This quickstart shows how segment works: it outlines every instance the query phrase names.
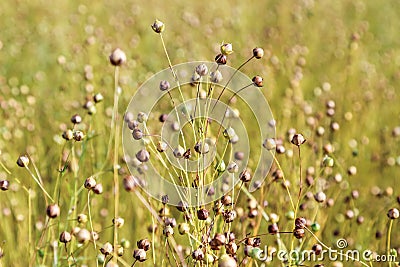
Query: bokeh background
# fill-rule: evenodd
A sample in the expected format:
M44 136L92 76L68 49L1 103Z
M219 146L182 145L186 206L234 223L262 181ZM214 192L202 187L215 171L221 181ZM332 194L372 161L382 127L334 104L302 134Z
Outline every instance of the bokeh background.
M352 165L357 166L357 174L348 178L342 188L344 196L330 211L331 219L324 224L326 241L332 239L332 232L343 224L348 225L342 233L352 235L354 243L361 242L363 247L371 246L376 249L384 247L384 240L376 240L376 231L385 231L387 209L398 204L395 199L399 193L400 148L399 144L400 126L399 88L400 70L399 1L351 0L331 1L317 0L213 1L65 1L1 1L0 6L0 160L12 171L10 175L0 167L0 178L11 180L12 190L0 193L0 241L6 255L0 261L5 266L26 266L23 257L29 249L40 249L27 246L26 195L16 181L33 186L25 170L18 169L15 162L19 155L28 153L37 165L46 183L53 184L64 145L60 135L69 123L72 114L85 112L82 107L86 97L101 91L105 99L97 114L89 119L101 137L93 145L94 160L105 154L113 99L113 69L107 60L110 53L116 46L126 51L128 62L121 70L122 101L119 108L122 113L134 92L148 77L168 66L160 41L150 27L156 17L166 24L164 36L173 64L196 60L213 60L222 42L232 43L235 52L229 58L228 65L238 66L251 55L251 50L257 46L265 48L266 56L255 64L248 65L242 70L250 76L258 74L265 78L264 92L277 122L277 136L285 138L287 130L294 127L312 141L303 156L310 165L320 161L323 153L319 148L329 141L335 148L335 158L343 173ZM121 233L132 240L145 231L149 221L149 214L143 209L138 209L137 199L124 191L121 196L121 211L126 213L127 224ZM34 200L34 221L32 225L38 229L37 237L45 220L45 203L38 195ZM106 217L108 192L102 200L95 201L93 209L98 224L104 226L111 216ZM335 216L355 207L368 224L358 231L358 224ZM333 99L336 104L336 112L332 119L326 116L325 102ZM345 194L355 189L361 192L356 204L345 202ZM92 161L90 167L83 165L82 179L104 162ZM295 164L293 158L283 155L278 159L289 171ZM326 139L317 139L315 121L327 129ZM328 131L331 121L339 122L340 131ZM104 175L105 188L111 188L112 174ZM285 208L275 202L275 212L284 214ZM400 239L395 235L393 246L400 246ZM379 193L379 197L372 196L371 190Z

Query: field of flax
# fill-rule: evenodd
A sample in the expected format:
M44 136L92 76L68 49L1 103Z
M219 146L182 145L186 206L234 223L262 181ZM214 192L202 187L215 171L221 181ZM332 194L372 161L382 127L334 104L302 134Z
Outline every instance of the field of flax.
M399 2L366 0L318 1L309 0L221 1L212 3L180 1L46 1L4 1L0 8L0 266L377 266L399 266L400 256L399 218L400 120L399 93L400 74ZM150 105L150 112L141 109ZM214 110L219 116L212 118Z

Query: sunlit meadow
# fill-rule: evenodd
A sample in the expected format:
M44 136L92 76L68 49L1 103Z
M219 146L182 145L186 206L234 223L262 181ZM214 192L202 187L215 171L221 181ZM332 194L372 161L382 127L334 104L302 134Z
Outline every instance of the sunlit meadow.
M393 266L399 266L400 256L399 218L400 116L399 98L400 52L398 1L335 1L291 0L195 2L185 1L32 1L2 1L0 8L0 266ZM229 120L240 116L251 139L247 170L234 168L241 157L234 153L236 135L220 129L205 116L176 131L186 139L177 148L160 143L159 135L164 124L175 128L175 122L165 116L184 98L202 100L217 99L221 93L220 99L232 109ZM150 114L133 114L126 111L132 98L142 85L157 73L174 65L194 61L212 62L204 76L193 69L193 82L173 91L166 89L159 107ZM191 207L185 206L185 197L180 195L181 203L175 208L172 196L149 196L144 187L153 179L145 175L150 161L174 184L196 189L225 173L239 182L231 189L232 180L225 182L210 195L222 195L212 201ZM226 66L236 68L249 77L249 86L240 93L251 94L261 91L270 106L256 106L261 113L274 118L265 127L273 128L275 135L261 140L250 107L241 97L223 90L230 77L224 77L220 86L213 85L215 77L210 73ZM216 144L217 157L205 171L190 175L164 163L166 150L184 164L189 159L200 159L206 155L204 144L206 136ZM261 153L267 153L272 165L262 184L257 184L258 190L251 192L253 172ZM127 158L121 135L127 132L147 150ZM195 104L181 113L203 110ZM307 250L314 256L304 260L299 255ZM346 254L348 250L361 252L359 258ZM177 87L172 78L170 87ZM322 251L331 253L320 257ZM286 257L277 257L283 251Z

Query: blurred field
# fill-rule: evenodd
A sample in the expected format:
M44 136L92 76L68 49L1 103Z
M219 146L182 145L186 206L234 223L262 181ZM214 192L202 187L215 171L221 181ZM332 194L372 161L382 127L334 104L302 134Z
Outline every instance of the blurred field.
M113 102L113 68L107 59L113 48L120 47L128 56L127 64L121 68L120 84L123 90L119 110L122 115L137 87L153 74L168 67L160 41L149 27L156 17L166 24L164 36L173 64L197 60L213 60L222 41L233 43L234 52L227 63L233 67L238 66L251 55L251 50L257 46L264 48L266 55L263 59L245 67L242 71L251 77L258 74L264 77L264 91L277 123L277 137L286 138L288 129L295 128L310 140L302 151L304 170L309 166L319 166L323 155L322 146L331 142L335 149L334 156L336 164L332 173L342 173L346 183L329 189L329 196L335 197L336 204L319 217L322 227L320 234L329 246L335 243L334 230L340 229L340 236L353 239L352 247L384 251L386 238L376 239L376 230L386 234L387 224L386 212L390 208L399 206L395 197L399 195L400 139L392 134L393 129L400 124L399 87L400 75L399 0L380 1L316 1L310 0L222 1L206 3L201 1L42 1L3 1L0 5L0 160L13 174L0 167L0 180L9 179L11 190L0 193L0 246L4 251L4 257L0 259L0 266L29 266L27 254L42 253L32 266L50 266L52 254L49 244L54 240L58 240L57 229L44 236L45 242L40 240L41 232L46 221L46 204L41 192L25 170L14 164L19 155L28 153L38 167L46 186L52 194L65 147L61 134L70 125L70 117L79 112L90 127L86 130L94 135L92 142L77 149L85 155L78 164L81 183L105 164L113 165L106 156ZM125 225L120 231L120 237L134 242L146 236L151 217L134 194L121 190L120 213L125 217ZM112 224L112 172L107 172L101 177L104 188L103 196L94 196L91 208L95 229L103 229L101 240L111 239L112 231L104 228ZM284 191L277 186L269 189L265 197L270 203L266 213L275 212L283 217L289 207L284 205ZM278 159L295 189L298 165L297 150L286 143L288 149L293 149L293 157L278 154ZM98 107L96 114L90 117L82 107L85 98L97 92L103 93L105 100ZM22 186L33 188L32 228L34 244L28 243L28 197ZM342 215L349 209L356 209L365 219L365 223L359 226L355 220L348 220ZM72 171L61 177L61 192L71 192ZM82 258L85 265L94 266L93 255L99 253L89 246ZM400 249L399 224L396 220L393 226L392 247ZM316 126L310 125L310 117L319 118L317 124L326 128L323 138L316 137ZM337 113L331 118L326 115L325 102L334 99ZM65 209L61 216L62 228L67 224L67 208L70 198L60 197ZM87 203L84 195L77 207L77 213L87 212ZM345 201L352 190L359 190L360 196L357 200ZM383 191L380 197L371 196L370 190L375 185ZM357 166L357 175L347 177L346 170L352 165ZM332 121L338 122L341 128L335 132L328 130ZM123 259L130 265L133 261L130 248ZM330 174L321 172L321 177L328 179ZM150 260L141 265L152 266ZM64 261L58 266L69 266Z

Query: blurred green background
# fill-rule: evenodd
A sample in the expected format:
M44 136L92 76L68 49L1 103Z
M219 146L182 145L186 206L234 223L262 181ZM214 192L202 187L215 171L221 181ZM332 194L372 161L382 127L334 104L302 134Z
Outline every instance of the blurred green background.
M331 142L335 148L335 158L343 174L351 164L357 167L357 176L349 177L347 190L358 189L361 195L356 206L370 224L363 232L357 234L364 245L374 243L375 231L385 227L386 209L396 205L395 196L399 194L400 140L392 135L393 128L400 125L399 84L400 75L399 0L380 1L370 0L315 1L311 0L221 1L208 2L200 1L42 1L4 1L0 3L0 147L2 161L12 172L11 176L0 168L0 179L7 179L14 183L16 177L27 185L29 180L25 170L18 170L15 162L20 154L29 153L50 185L56 175L63 143L59 136L69 123L71 115L85 112L82 107L86 97L100 91L105 97L105 102L91 121L100 134L101 140L95 142L95 152L101 157L106 149L113 95L113 68L107 60L113 48L119 47L127 53L127 63L121 70L122 103L120 109L121 114L138 86L153 74L168 66L158 37L149 27L157 17L167 25L164 36L173 64L196 60L213 60L222 42L232 43L235 53L230 56L228 64L238 66L251 55L251 50L257 46L264 48L266 55L262 60L246 66L242 71L251 77L257 73L265 78L264 90L277 123L277 137L285 137L288 129L295 128L311 140L304 154L306 166L318 165L322 157L321 146ZM0 241L5 249L4 266L20 266L14 262L26 252L25 219L20 214L26 218L25 197L17 185L12 192L0 192ZM129 236L146 228L141 220L149 221L145 211L132 210L136 199L125 193L121 198L128 218L132 219L124 233ZM323 139L318 139L308 117L320 118L317 124L325 127L327 133ZM394 191L377 201L373 200L369 190L376 185L384 192L390 186ZM325 104L328 99L336 101L336 112L332 119L326 116ZM37 200L36 221L44 221L45 213L43 201ZM283 155L278 158L284 167L291 169L295 161ZM328 131L331 121L339 122L340 130L335 132ZM104 162L92 162L92 166L82 174L82 178ZM332 214L346 211L347 204L338 204ZM326 228L332 230L341 223L333 222ZM400 247L400 240L397 236L394 242ZM6 215L9 208L13 216Z

